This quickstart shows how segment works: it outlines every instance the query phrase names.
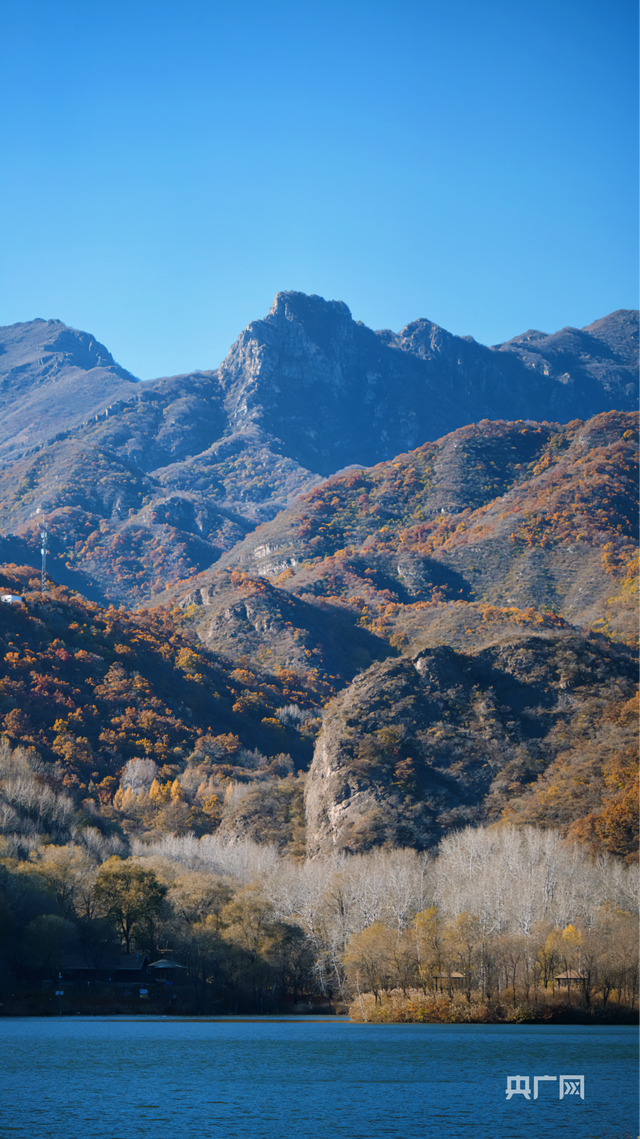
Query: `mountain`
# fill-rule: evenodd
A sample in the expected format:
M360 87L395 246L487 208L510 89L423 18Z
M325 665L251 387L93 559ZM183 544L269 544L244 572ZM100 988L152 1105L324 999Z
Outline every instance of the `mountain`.
M490 349L420 319L397 334L367 330L341 303L284 292L265 319L248 325L219 369L139 383L88 335L43 320L4 330L0 370L0 553L3 589L23 595L23 605L0 605L0 720L12 747L37 748L21 798L0 803L19 853L32 842L35 783L55 814L58 795L73 796L72 824L127 834L211 832L272 842L296 855L402 845L429 848L453 828L502 819L554 827L599 849L633 859L638 840L634 646L637 639L637 314L621 310L581 330L528 333ZM43 596L32 568L38 559L38 507L48 519L53 587Z
M636 407L638 314L623 309L583 329L564 329L550 336L532 331L492 349L450 334L427 320L414 321L399 333L374 332L352 319L346 304L297 293L279 293L267 318L248 325L219 369L140 383L116 364L104 346L57 321L36 321L0 329L0 458L0 558L31 563L39 546L35 514L40 506L49 520L52 571L56 579L97 599L132 605L213 564L248 534L328 476L347 466L374 464L484 418L565 421Z
M360 625L420 648L425 637L441 636L449 643L458 643L463 623L467 636L476 635L476 617L490 606L551 613L580 628L597 628L624 642L635 638L633 603L625 585L637 576L637 415L612 412L569 424L481 422L371 468L351 470L326 481L242 541L215 566L166 595L195 606L205 627L225 570L267 578L279 588L306 601L323 601L358 614Z
M354 853L384 845L431 848L451 829L508 819L582 833L582 837L605 837L608 807L621 805L620 787L633 788L636 702L635 697L636 669L632 655L576 635L552 635L497 641L479 651L457 652L446 645L424 650L415 657L372 666L329 705L306 785L307 851L312 856L338 849ZM637 840L631 794L623 825L615 828L616 853L628 854Z
M250 659L259 667L293 669L306 685L323 684L328 700L306 787L307 850L311 855L338 848L353 852L379 845L432 846L451 828L504 818L560 829L627 857L637 848L636 668L633 647L637 639L637 415L611 412L567 425L481 422L377 466L333 476L243 541L213 567L156 599L177 604L203 644L233 660Z
M59 321L39 319L0 328L0 462L6 463L50 441L59 432L77 428L118 399L129 397L138 380L115 362L107 349L89 334L69 328Z
M327 476L350 464L370 465L481 419L521 419L565 421L590 417L606 409L631 410L637 406L638 314L623 309L582 330L567 328L551 336L531 331L504 344L487 349L469 337L455 337L426 319L414 321L397 335L387 330L375 332L352 319L347 305L297 293L280 293L265 321L253 321L238 339L220 369L231 419L238 431L251 426L277 440L285 453L307 468Z

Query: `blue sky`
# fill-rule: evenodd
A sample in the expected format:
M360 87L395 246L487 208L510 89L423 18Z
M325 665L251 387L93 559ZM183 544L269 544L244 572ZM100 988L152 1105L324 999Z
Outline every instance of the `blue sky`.
M347 302L356 320L394 330L421 316L490 344L534 327L550 332L566 324L584 325L614 309L637 306L637 14L631 0L368 0L1 0L2 125L0 324L51 316L95 334L123 365L142 378L217 366L243 326L267 312L277 291L292 288Z

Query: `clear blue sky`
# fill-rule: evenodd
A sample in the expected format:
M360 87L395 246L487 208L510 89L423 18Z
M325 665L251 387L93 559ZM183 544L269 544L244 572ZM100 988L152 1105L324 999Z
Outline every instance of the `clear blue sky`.
M277 290L295 289L343 300L368 326L398 328L420 316L489 344L534 327L550 332L568 323L581 326L619 307L637 307L637 15L633 0L98 0L1 0L2 218L0 324L51 316L92 333L141 379L218 365L241 329L267 312Z

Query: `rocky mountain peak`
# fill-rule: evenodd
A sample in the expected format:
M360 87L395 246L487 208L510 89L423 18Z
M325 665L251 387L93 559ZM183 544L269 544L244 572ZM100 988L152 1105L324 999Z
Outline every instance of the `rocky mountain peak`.
M70 327L59 320L45 320L38 318L33 321L18 323L1 328L0 355L2 359L0 373L4 384L20 375L21 390L34 383L41 383L44 377L59 374L70 368L78 368L87 371L97 368L108 370L121 379L133 383L139 383L136 377L116 363L108 349L90 334Z
M639 322L638 310L619 309L587 326L583 330L612 350L618 356L629 363L637 365L638 357Z
M354 320L346 304L296 292L279 292L267 317L246 327L219 370L232 431L255 431L306 469L326 476L353 463L372 464L480 419L525 419L567 421L612 409L629 410L636 405L637 381L633 313L614 313L586 329L565 328L551 335L533 329L491 349L468 337L454 336L426 317L409 323L398 334L385 329L377 332Z
M88 333L68 327L62 321L37 319L30 322L17 323L0 329L0 455L13 458L43 444L61 432L76 428L99 414L105 414L114 401L128 398L139 383L136 377L116 363L107 348Z
M297 291L284 291L277 293L272 306L266 320L275 317L283 317L308 326L308 334L313 338L313 325L329 318L341 318L347 322L351 321L352 317L349 307L342 301L328 301L316 294L307 294ZM319 327L314 330L319 332Z

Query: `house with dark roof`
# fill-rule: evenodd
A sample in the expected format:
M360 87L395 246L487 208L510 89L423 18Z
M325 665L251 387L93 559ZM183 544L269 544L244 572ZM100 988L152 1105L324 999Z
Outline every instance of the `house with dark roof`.
M96 982L118 984L144 984L148 979L147 969L149 964L148 955L137 954L113 954L106 957L98 966L88 963L82 954L68 955L63 961L60 972L63 980L70 982Z

